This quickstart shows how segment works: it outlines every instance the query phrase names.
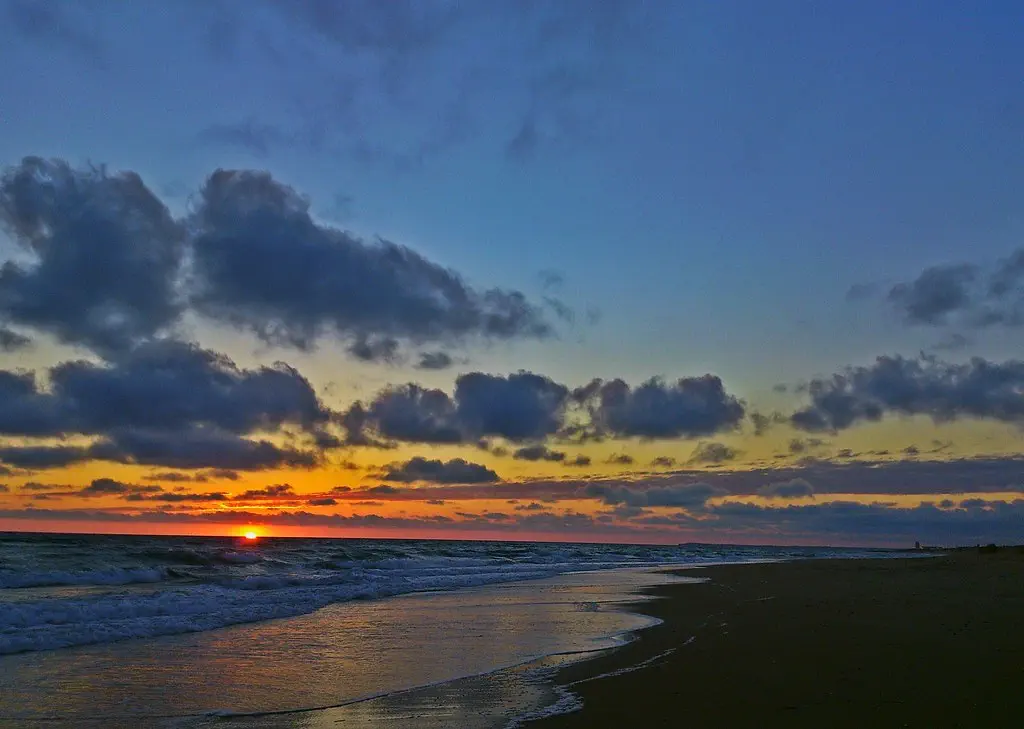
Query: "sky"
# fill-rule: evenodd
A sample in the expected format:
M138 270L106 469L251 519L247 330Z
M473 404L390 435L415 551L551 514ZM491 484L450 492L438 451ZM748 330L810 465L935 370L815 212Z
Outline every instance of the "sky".
M1024 6L1013 1L652 2L208 0L60 3L0 0L0 216L0 530L458 538L868 545L957 544L1024 540L1024 237Z

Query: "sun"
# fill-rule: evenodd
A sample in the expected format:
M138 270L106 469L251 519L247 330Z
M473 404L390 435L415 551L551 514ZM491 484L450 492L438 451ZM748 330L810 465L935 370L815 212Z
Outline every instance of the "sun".
M247 531L242 535L245 539L250 541L258 539L258 534L254 531Z

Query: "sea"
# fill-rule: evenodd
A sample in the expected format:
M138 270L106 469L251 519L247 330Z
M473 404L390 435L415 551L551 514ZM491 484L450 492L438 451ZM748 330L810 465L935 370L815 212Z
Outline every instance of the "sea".
M516 727L537 716L578 709L578 699L549 680L561 665L622 644L655 620L628 610L651 585L701 580L668 574L665 569L724 563L839 557L885 557L885 550L688 544L673 546L417 540L171 537L0 533L0 727L253 727L466 727Z

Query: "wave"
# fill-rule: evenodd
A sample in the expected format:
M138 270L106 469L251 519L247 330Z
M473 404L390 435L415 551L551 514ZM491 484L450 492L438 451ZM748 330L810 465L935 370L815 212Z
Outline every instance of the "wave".
M81 645L194 632L310 613L332 603L389 597L413 592L460 589L496 583L533 579L575 571L790 558L811 555L811 550L713 546L657 547L614 545L437 542L354 540L263 539L256 546L228 539L123 537L33 537L0 535L0 654L64 648ZM815 556L854 555L844 550L815 550Z
M166 568L139 568L135 569L115 569L74 572L44 572L38 573L0 572L0 589L5 588L9 589L62 586L116 586L140 583L155 583L170 578L172 570Z

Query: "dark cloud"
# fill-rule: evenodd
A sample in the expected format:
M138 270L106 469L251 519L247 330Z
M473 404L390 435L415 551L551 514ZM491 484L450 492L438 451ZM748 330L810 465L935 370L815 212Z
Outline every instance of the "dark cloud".
M806 505L788 505L781 508L742 503L724 503L711 506L711 512L717 521L716 528L734 533L784 533L796 536L813 537L821 543L875 543L910 545L916 540L944 545L957 545L1020 540L1020 523L1024 516L1024 499L1011 502L988 501L969 508L950 509L928 504L906 508L877 503L832 502Z
M979 272L975 266L963 264L930 267L922 272L918 278L911 282L898 284L889 291L887 299L898 308L907 322L913 324L939 325L947 323L949 315L969 307L971 303L971 289Z
M552 450L543 445L532 445L517 449L513 454L513 458L517 460L558 462L564 462L566 458L566 452Z
M236 471L221 468L219 469L212 469L202 474L204 477L212 479L220 479L234 481L239 480L240 476Z
M497 289L479 291L468 286L455 272L426 259L410 249L384 240L368 243L339 230L313 221L308 202L292 189L259 172L218 170L205 181L192 220L195 287L192 304L206 316L248 328L268 342L309 349L324 335L354 342L400 340L415 343L458 341L470 336L502 339L549 336L552 330L540 313L520 292Z
M627 454L623 454L619 453L610 455L605 462L612 465L630 465L634 464L635 460L633 457Z
M979 418L1011 423L1024 423L1024 401L1020 394L1024 386L1024 362L1012 360L999 364L975 357L965 364L950 364L929 356L912 359L884 356L868 367L852 367L828 379L815 379L806 387L812 403L791 416L794 427L810 431L838 431L863 422L877 421L889 414L909 416L924 415L939 423L965 418Z
M108 478L100 478L94 480L87 486L77 491L76 495L83 497L93 497L114 495L121 496L132 494L151 494L161 492L161 487L153 485L147 486L142 486L123 482Z
M184 229L135 173L110 174L103 168L73 169L64 162L31 157L6 170L0 181L0 221L17 243L32 255L33 261L26 266L9 260L0 269L0 313L12 322L50 332L62 342L85 345L103 353L119 352L172 326L180 315L182 302L175 286L185 244Z
M439 370L446 369L452 366L454 362L451 356L444 352L440 351L420 353L416 368L423 370Z
M388 467L383 476L384 480L403 482L423 481L446 484L492 483L500 480L499 476L492 470L480 464L472 463L460 458L444 461L419 457L414 457L404 463L394 464Z
M36 482L27 482L20 487L21 490L26 491L58 491L69 490L71 487L64 485L60 485Z
M521 372L502 377L475 372L462 375L456 380L455 399L459 419L467 431L482 436L500 436L512 441L539 439L554 433L561 427L568 395L568 388L544 376L527 372Z
M736 449L724 444L716 442L702 442L697 445L689 459L689 463L698 463L719 464L727 462L735 459L739 453Z
M295 497L294 488L289 484L284 483L269 485L260 489L251 489L238 494L233 498L236 500L246 500L277 499L291 497Z
M806 497L812 497L815 493L813 485L805 479L798 478L787 481L775 482L764 485L757 490L757 494L763 497L771 499L790 499Z
M310 383L296 370L282 363L249 370L240 368L226 356L192 345L169 340L140 347L113 365L100 365L83 361L63 363L49 370L54 394L62 402L78 432L99 433L126 427L172 430L198 426L213 427L240 434L258 430L276 430L289 423L311 431L327 423L331 415L320 403Z
M350 441L354 443L372 441L367 429L384 439L412 442L441 443L475 442L486 436L499 436L514 441L541 439L558 431L563 421L568 392L567 388L543 376L525 372L502 376L474 372L461 375L457 378L453 397L440 390L426 389L414 384L385 388L367 404L357 403L344 414Z
M333 506L338 503L336 499L329 497L321 497L307 500L307 504L311 506Z
M10 490L8 486L4 484L0 484L0 493L9 493Z
M898 284L889 291L888 300L896 307L907 323L932 326L955 325L974 329L995 326L1018 327L1024 325L1024 249L1020 249L993 265L984 267L973 263L946 264L927 268L913 281ZM960 349L967 339L961 334L954 334L937 347L943 349Z
M403 493L403 489L389 485L379 485L364 490L367 492L378 496L397 495Z
M196 482L202 483L208 480L206 476L202 474L187 474L175 472L160 472L143 476L143 479L149 481L157 481L169 483Z
M7 353L12 353L30 347L33 341L28 337L3 326L0 326L0 351Z
M261 470L286 467L310 468L319 464L320 458L317 453L279 446L267 440L254 440L216 429L199 427L176 431L129 430L117 432L88 448L88 458L115 462L186 469L210 468L234 470Z
M570 467L587 467L591 465L592 459L588 456L582 455L578 455L565 461L564 460L564 465Z
M53 468L60 468L82 462L90 459L90 452L88 448L73 446L6 446L0 448L0 461L14 467L32 470L41 470Z
M660 467L665 467L670 468L676 466L676 459L668 456L658 456L653 459L650 464L651 466Z
M70 360L48 370L49 389L44 391L31 373L0 372L0 430L2 434L40 437L73 434L101 437L92 446L21 447L6 454L12 459L39 458L37 466L67 464L90 458L180 468L258 469L284 465L311 466L319 460L315 453L277 446L269 441L244 439L245 433L297 430L308 434L319 444L333 414L321 404L308 381L294 369L283 364L247 370L239 368L226 356L188 344L167 340L138 345L111 364Z
M737 399L727 393L720 379L712 374L699 377L682 378L671 384L655 378L633 388L621 380L602 381L596 380L572 393L574 398L588 408L595 432L616 437L635 437L653 439L706 436L735 429L746 415L744 405Z
M612 506L622 505L636 507L676 507L691 510L703 510L710 499L727 494L724 489L705 483L691 483L654 486L591 484L583 487L582 491L586 496L599 499L605 504Z
M228 497L224 492L203 492L199 493L185 492L163 492L150 494L134 492L124 496L124 500L135 502L144 501L168 503L211 502L227 501Z
M363 336L357 336L348 347L347 350L355 359L366 362L385 363L398 363L401 358L399 352L400 343L395 339L390 337L378 337L374 338Z
M471 339L545 338L554 334L543 309L515 290L471 287L453 270L430 261L409 248L385 241L368 242L314 220L304 197L264 172L217 170L205 181L188 220L177 220L135 172L109 173L102 166L75 170L65 162L30 157L5 171L0 181L0 222L32 259L25 263L9 261L0 268L0 316L11 323L51 333L62 342L85 346L107 358L116 358L139 344L174 332L186 310L253 331L266 342L311 350L325 336L341 340L354 357L368 361L399 361L401 347L425 344L459 344ZM451 364L450 356L439 351L421 354L421 367L437 369ZM22 344L22 336L3 327L7 349Z

